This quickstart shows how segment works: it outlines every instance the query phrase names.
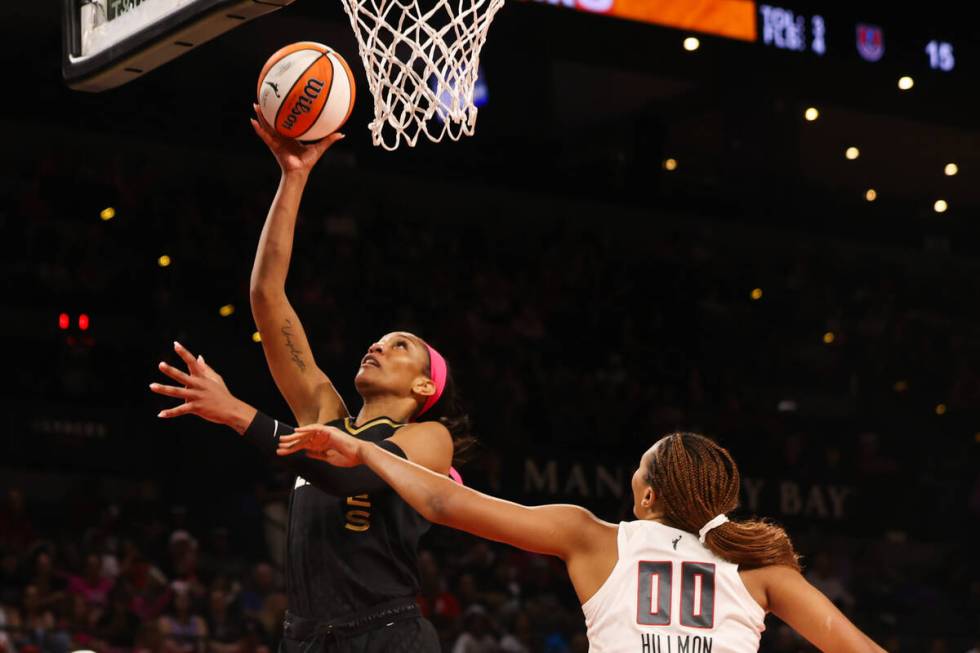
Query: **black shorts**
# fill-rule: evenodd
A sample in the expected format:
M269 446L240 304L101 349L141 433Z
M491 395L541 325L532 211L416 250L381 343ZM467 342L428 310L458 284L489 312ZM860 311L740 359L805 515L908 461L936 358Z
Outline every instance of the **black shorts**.
M439 638L435 629L429 621L421 617L414 617L379 626L373 629L350 637L322 634L314 634L303 641L282 637L278 653L437 653L441 651Z

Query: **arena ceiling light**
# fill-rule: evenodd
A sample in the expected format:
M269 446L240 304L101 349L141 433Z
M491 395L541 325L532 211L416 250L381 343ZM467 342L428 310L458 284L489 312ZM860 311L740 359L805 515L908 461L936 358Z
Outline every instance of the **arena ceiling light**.
M860 154L860 150L854 146L849 146L845 151L845 157L849 160L856 160Z
M901 76L898 81L898 88L903 91L911 89L914 85L914 80L909 76Z
M815 107L809 107L804 111L804 116L805 120L812 122L819 118L819 110Z
M877 191L873 188L868 188L865 193L865 197L866 201L871 202L875 201L877 198Z
M955 176L958 172L958 167L956 163L950 162L944 167L944 172L946 176Z
M943 199L937 199L933 207L935 212L940 213L944 213L948 208L948 203Z
M700 40L696 37L690 36L685 38L683 42L683 48L687 51L692 52L697 50L700 46Z

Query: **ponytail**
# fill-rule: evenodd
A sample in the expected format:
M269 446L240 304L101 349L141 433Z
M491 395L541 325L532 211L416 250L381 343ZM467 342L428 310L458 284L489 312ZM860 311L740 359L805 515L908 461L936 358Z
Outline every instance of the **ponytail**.
M745 521L729 521L709 531L705 537L705 545L712 553L725 560L736 564L743 569L753 569L773 565L786 565L800 572L799 556L794 548L790 538L783 528L773 523L763 520L747 520Z

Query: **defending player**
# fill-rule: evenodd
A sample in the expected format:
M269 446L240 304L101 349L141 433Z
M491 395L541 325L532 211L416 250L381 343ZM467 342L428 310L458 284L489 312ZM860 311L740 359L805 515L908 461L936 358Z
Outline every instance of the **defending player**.
M765 613L772 612L822 651L829 653L884 653L882 649L855 627L826 597L803 578L792 543L782 528L762 521L730 521L725 515L736 508L741 477L729 452L703 436L679 432L662 438L643 455L631 481L636 521L615 524L603 522L581 507L566 504L529 507L491 497L462 486L335 429L312 424L280 439L279 455L292 455L305 448L307 455L340 466L365 465L387 482L428 520L521 548L562 558L582 605L592 653L678 653L685 650L718 653L754 653L758 649Z

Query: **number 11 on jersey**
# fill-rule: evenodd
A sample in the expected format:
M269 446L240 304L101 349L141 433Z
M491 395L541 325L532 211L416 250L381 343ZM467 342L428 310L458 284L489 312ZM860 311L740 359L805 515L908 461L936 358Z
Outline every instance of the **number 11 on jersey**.
M672 624L672 607L671 603L674 565L669 561L640 561L638 568L637 624L647 626L666 626ZM680 622L682 626L696 628L712 628L714 623L715 564L702 562L681 562Z

